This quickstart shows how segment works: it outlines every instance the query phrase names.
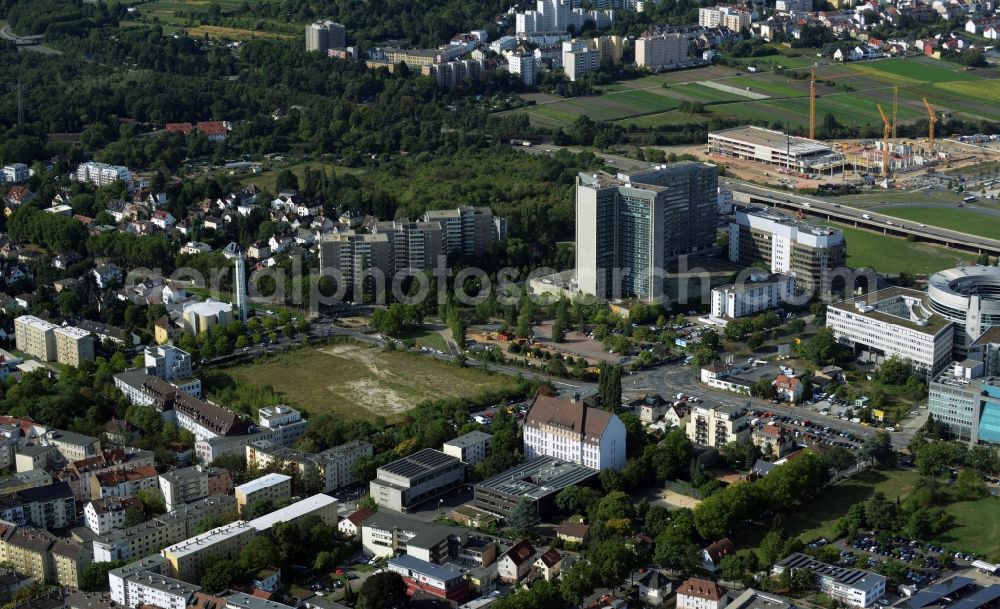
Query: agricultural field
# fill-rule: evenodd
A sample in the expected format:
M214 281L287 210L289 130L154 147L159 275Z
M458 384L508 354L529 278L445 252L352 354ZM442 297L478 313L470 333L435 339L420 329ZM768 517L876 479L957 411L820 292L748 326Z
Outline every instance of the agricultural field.
M843 231L848 251L847 265L853 268L870 267L881 273L896 274L903 272L914 274L927 274L955 266L959 261L974 261L975 255L926 243L910 242L901 238L882 235L840 224L831 223L837 228Z
M596 121L615 121L622 125L646 128L702 122L717 118L775 121L779 118L798 128L807 125L809 112L808 81L770 72L747 74L722 65L646 76L606 86L604 94L575 101L568 99L548 103L546 111L535 107L527 111L533 123L543 127L562 127L583 114ZM816 112L820 120L828 113L834 115L840 123L855 126L879 126L881 122L876 103L890 113L897 87L897 117L902 124L926 119L925 98L939 111L976 120L1000 121L1000 70L988 69L964 71L957 64L921 57L820 66L817 70L817 93ZM807 55L792 57L776 55L763 58L761 64L808 68L814 60ZM671 112L682 101L695 101L706 105L705 112L699 115ZM719 83L717 88L704 83ZM799 60L795 66L788 59Z
M286 403L313 413L331 413L349 419L368 419L377 416L392 418L400 415L422 401L444 397L473 398L485 392L512 387L516 381L511 377L485 372L476 368L461 368L435 359L348 342L304 348L222 371L225 375L243 383L271 387Z
M919 223L962 232L988 238L996 238L1000 233L1000 216L987 214L970 209L959 209L952 207L908 207L888 207L878 209L880 213Z

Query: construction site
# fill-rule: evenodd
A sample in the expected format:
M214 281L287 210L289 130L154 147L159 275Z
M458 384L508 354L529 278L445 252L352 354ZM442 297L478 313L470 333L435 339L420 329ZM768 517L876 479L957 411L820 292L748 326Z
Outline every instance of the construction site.
M813 69L809 90L809 138L794 136L789 133L755 126L739 127L709 132L707 147L696 146L685 149L688 153L713 162L723 162L735 177L761 182L775 183L788 188L803 189L850 185L860 188L912 188L926 185L926 176L941 171L965 168L1000 159L1000 150L970 145L963 141L938 138L936 132L940 117L933 105L925 98L920 98L927 114L928 132L926 138L901 138L897 136L897 110L898 90L894 88L892 106L887 109L875 103L883 125L883 138L877 139L823 141L816 138L816 77Z

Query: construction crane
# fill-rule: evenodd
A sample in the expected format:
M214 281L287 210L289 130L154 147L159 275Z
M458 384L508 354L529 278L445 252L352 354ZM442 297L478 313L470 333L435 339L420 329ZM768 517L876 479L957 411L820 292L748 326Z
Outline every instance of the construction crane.
M882 175L885 179L889 177L889 167L890 159L889 144L893 126L880 104L877 104L877 108L879 112L884 125L883 147L882 154Z
M930 150L933 151L935 132L935 126L938 121L934 107L929 103L925 97L922 99L928 113L929 123L929 130L928 137Z
M811 75L809 85L809 137L811 140L815 140L815 112L816 92L815 87L816 75L815 66L811 70Z

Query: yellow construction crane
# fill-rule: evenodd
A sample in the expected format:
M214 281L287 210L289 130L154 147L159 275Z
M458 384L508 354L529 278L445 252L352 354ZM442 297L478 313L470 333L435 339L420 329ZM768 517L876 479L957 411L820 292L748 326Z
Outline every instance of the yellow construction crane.
M938 121L934 107L928 102L926 98L922 98L923 102L928 113L929 123L929 131L928 136L929 144L929 148L933 151L935 132L935 126Z
M892 132L892 125L889 119L879 103L877 107L884 125L883 147L882 154L882 176L888 179L889 175L890 156L889 147L890 136Z
M815 141L815 112L816 92L815 88L816 74L815 67L811 69L811 76L809 84L810 105L809 106L809 138Z

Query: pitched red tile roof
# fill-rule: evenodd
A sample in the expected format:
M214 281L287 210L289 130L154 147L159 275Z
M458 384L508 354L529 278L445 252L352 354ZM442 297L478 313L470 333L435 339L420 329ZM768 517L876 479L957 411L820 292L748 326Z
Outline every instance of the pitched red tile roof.
M603 433L612 416L610 412L588 406L581 400L574 401L568 398L551 397L538 394L534 399L528 411L525 424L534 427L546 425L551 425L576 432L585 437L599 438Z
M727 538L723 538L710 545L706 548L704 550L709 556L713 563L717 565L723 557L733 554L736 552L734 544Z
M522 540L513 546L506 552L506 556L510 557L514 564L518 566L531 559L535 555L535 550L528 540Z
M714 582L697 578L688 578L677 590L677 594L681 594L713 601L717 601L721 599L724 593L720 586Z

